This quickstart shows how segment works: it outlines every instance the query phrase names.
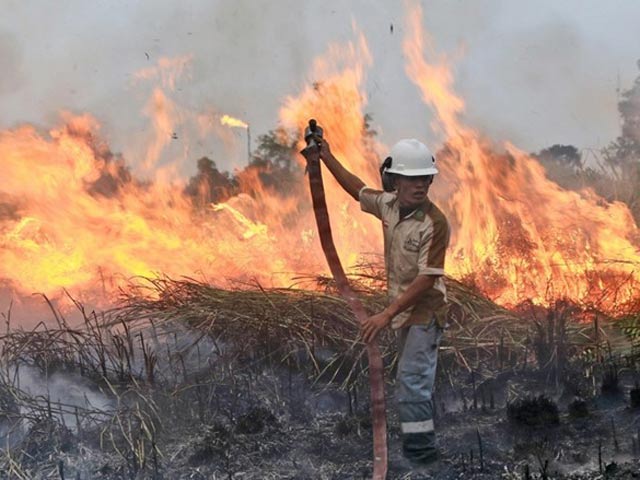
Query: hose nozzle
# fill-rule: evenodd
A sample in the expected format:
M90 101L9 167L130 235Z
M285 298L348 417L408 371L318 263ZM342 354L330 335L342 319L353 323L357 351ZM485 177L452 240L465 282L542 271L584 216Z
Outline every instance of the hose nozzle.
M318 122L314 119L310 119L307 128L305 129L304 138L308 148L316 146L319 147L320 145L320 141L323 137L323 128L316 123Z

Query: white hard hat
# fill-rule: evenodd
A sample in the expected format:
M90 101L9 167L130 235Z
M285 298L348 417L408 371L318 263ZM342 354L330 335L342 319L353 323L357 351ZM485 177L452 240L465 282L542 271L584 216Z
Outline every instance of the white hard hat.
M438 173L435 163L435 158L427 146L415 139L403 139L396 143L392 148L387 159L385 162L388 166L384 169L384 173L396 174L403 176L415 176L434 175ZM388 162L389 157L392 160Z

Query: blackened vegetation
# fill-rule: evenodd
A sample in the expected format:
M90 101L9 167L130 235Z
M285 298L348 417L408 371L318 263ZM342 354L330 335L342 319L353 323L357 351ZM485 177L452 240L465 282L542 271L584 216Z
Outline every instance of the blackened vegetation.
M37 468L40 464L48 459L52 454L63 453L75 453L77 446L77 442L75 437L70 429L52 417L43 415L38 418L33 419L25 438L21 444L20 455L21 453L23 463Z
M192 439L191 452L188 459L189 464L196 466L227 459L228 454L229 444L232 434L223 424L214 424L203 429L204 430Z
M635 409L639 409L640 407L640 386L637 381L634 388L630 390L630 404L631 408Z
M568 407L568 412L570 417L575 419L582 418L586 418L589 414L588 405L586 401L582 399L576 399L570 403Z
M367 478L371 473L371 443L367 367L356 323L330 281L320 279L326 292L250 289L227 291L190 280L153 279L128 291L120 308L102 315L84 311L77 303L85 324L71 327L57 310L54 324L31 331L11 330L1 336L0 421L5 448L0 467L11 478L46 478L52 470L69 478L345 478ZM617 479L638 468L636 456L640 454L636 399L639 359L629 321L613 321L599 314L591 315L560 302L550 309L524 309L516 314L502 309L457 282L447 281L453 304L440 356L435 400L436 424L443 457L436 478L595 478L602 473ZM35 371L44 387L51 378L62 378L85 391L80 401L30 391L23 373ZM424 479L400 462L399 427L392 399L389 408L390 479ZM380 338L391 396L395 363L395 341L389 331ZM385 302L379 288L362 285L358 287L368 309L378 311ZM610 397L611 372L615 371L620 394ZM367 281L375 280L374 270L362 268ZM101 394L103 401L87 400Z
M263 432L267 428L273 428L277 427L277 420L273 413L264 407L260 406L251 409L237 419L236 424L236 432L242 434L255 434Z
M622 391L619 379L618 369L616 365L614 364L607 367L602 379L601 387L601 391L603 395L612 396L618 396L622 394Z
M510 421L517 425L531 427L559 425L559 411L557 405L552 401L543 395L539 395L541 396L518 399L507 405L507 414Z

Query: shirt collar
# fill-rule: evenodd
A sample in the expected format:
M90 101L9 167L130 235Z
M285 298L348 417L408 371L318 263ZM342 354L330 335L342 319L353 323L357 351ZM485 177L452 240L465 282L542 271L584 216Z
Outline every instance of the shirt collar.
M420 221L424 221L427 215L433 207L433 204L428 197L424 202L417 207L412 213L404 218L413 218ZM394 208L399 210L399 203L397 200L397 195L395 195L387 202L387 206Z

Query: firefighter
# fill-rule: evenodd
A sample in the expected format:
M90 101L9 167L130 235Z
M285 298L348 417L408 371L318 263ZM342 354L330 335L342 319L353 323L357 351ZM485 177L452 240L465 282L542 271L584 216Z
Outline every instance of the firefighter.
M322 160L344 190L359 202L362 210L375 216L382 221L384 240L384 254L389 303L385 309L367 318L361 326L363 338L367 342L373 341L382 329L389 326L396 332L399 357L395 391L402 433L403 454L412 464L427 465L438 459L433 420L433 406L432 395L436 371L438 347L446 321L447 298L443 276L445 256L450 234L449 224L444 214L428 197L430 185L438 172L433 154L424 144L414 139L404 139L394 145L381 167L384 192L365 185L361 179L347 170L332 153L328 142L322 138L320 148L306 151L305 156L319 155Z

